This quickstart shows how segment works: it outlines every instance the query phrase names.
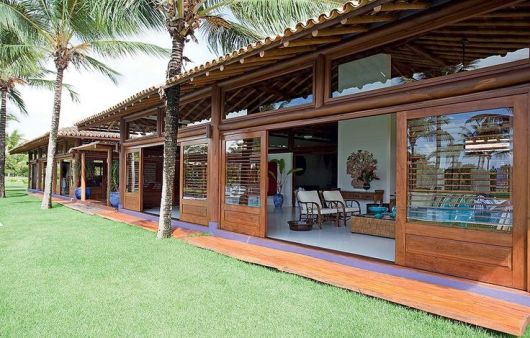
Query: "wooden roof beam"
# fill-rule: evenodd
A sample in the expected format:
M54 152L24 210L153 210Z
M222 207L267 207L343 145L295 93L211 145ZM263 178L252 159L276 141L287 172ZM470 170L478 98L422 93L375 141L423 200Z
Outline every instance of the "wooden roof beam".
M300 53L304 53L314 51L316 47L310 46L301 46L299 47L291 47L267 50L268 51L261 51L259 54L260 58L271 57L284 56L288 56Z
M437 57L430 52L426 51L422 47L417 45L413 43L410 43L406 45L408 49L416 53L420 56L425 58L433 62L433 63L443 67L447 66L446 62Z
M441 41L446 41L450 42L453 41L461 43L462 38L458 36L447 36L431 35L427 35L418 38L418 40ZM503 37L498 40L501 41L501 39L503 43L517 43L528 44L529 40L528 38L520 37L521 38L513 37ZM485 42L489 43L493 42L492 37L469 37L468 35L467 39L471 44L475 42ZM432 33L436 34L436 31Z
M375 7L373 12L382 12L394 11L417 10L423 10L428 9L432 6L430 2L422 1L418 1L420 2L408 3L405 2L384 4L383 5Z
M341 39L337 37L324 37L320 38L312 38L300 40L289 41L285 41L283 44L284 47L290 47L288 48L295 47L314 45L317 45L329 43L335 43L341 41Z
M326 37L340 35L345 35L350 34L367 32L368 28L360 26L353 26L351 27L335 27L329 28L322 30L315 30L312 32L312 36L315 37Z
M341 21L341 24L346 25L366 24L377 23L388 22L396 20L399 17L396 15L388 15L384 14L382 15L373 15L355 16Z
M530 21L513 20L505 21L479 21L473 20L475 21L465 21L457 23L452 24L451 26L454 27L456 26L461 27L472 27L482 26L505 27L513 27L530 26Z

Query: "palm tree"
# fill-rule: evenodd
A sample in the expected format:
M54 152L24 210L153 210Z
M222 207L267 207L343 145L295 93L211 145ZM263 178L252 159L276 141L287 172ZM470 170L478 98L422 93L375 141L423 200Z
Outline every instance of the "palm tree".
M19 86L25 86L50 88L53 84L45 79L44 76L49 73L41 64L42 56L38 51L33 48L25 48L19 36L9 29L4 28L0 28L0 95L1 99L0 116L0 198L5 198L5 177L6 129L7 121L16 120L16 115L7 111L7 107L8 101L14 104L22 114L27 115L27 111L22 97L18 89ZM67 86L73 99L77 99L77 95L71 88Z
M167 50L151 44L124 40L125 36L138 32L137 27L141 26L132 21L128 14L128 8L122 7L114 7L114 13L106 12L107 4L113 0L28 0L24 1L12 0L0 0L0 25L11 27L20 35L24 37L29 45L37 46L53 63L56 71L54 86L54 99L48 147L45 187L44 195L41 207L45 209L51 208L52 177L60 116L64 73L71 64L78 70L97 71L116 83L119 74L95 57L111 58L137 55L141 53L158 56L167 56Z
M172 50L166 73L167 80L181 73L183 62L183 53L186 43L191 40L197 41L195 34L199 31L206 39L210 50L219 53L225 53L241 47L267 35L275 34L284 28L293 24L321 13L342 4L344 0L142 0L123 0L114 2L114 7L128 7L131 12L137 14L141 22L162 23L169 33L172 43ZM163 182L158 237L160 239L170 236L173 193L177 152L177 140L179 113L180 85L165 87L163 92L166 102L163 178Z

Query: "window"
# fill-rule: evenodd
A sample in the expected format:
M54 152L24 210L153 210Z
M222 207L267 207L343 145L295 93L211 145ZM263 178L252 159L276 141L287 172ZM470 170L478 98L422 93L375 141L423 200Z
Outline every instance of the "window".
M179 126L181 127L198 125L210 122L211 120L211 100L210 96L205 98L200 99L183 104L181 108Z
M152 136L157 135L158 131L158 113L156 112L149 115L145 116L126 122L127 139L134 139L148 136Z
M207 196L208 158L208 144L197 144L193 145L187 145L183 146L183 199L193 199L206 200Z
M140 152L133 152L127 153L126 162L127 177L126 188L126 192L130 193L139 192L139 176L140 156Z
M226 164L225 203L233 205L242 205L254 207L259 207L261 202L260 199L260 163L261 149L260 138L246 138L248 139L235 140L226 142Z
M511 231L512 227L513 118L512 110L508 108L436 116L431 116L409 120L407 128L408 148L408 220L459 227L503 231Z
M267 111L271 111L313 103L313 68L307 68L295 72L262 81L239 88L227 91L224 95L224 118L228 119Z

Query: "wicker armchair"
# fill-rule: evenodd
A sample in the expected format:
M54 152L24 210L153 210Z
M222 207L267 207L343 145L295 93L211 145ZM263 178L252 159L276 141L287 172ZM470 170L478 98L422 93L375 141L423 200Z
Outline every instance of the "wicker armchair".
M345 226L348 219L350 219L353 215L361 213L361 207L359 202L355 200L345 200L339 190L333 190L329 191L323 191L323 196L325 203L327 207L339 210L339 221L342 220Z
M318 224L320 229L322 229L322 223L327 219L331 219L335 221L338 227L340 214L339 209L335 208L324 207L321 202L317 191L298 191L297 196L297 200L300 207L300 215L299 220L312 220L313 222Z

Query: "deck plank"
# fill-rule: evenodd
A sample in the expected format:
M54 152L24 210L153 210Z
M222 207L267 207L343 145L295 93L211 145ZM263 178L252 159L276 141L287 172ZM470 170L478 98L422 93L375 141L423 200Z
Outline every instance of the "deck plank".
M183 239L190 244L248 262L273 268L350 290L452 319L515 335L523 335L530 319L530 308L494 298L480 295L474 293L428 283L355 268L307 256L221 238L208 236L190 237Z

